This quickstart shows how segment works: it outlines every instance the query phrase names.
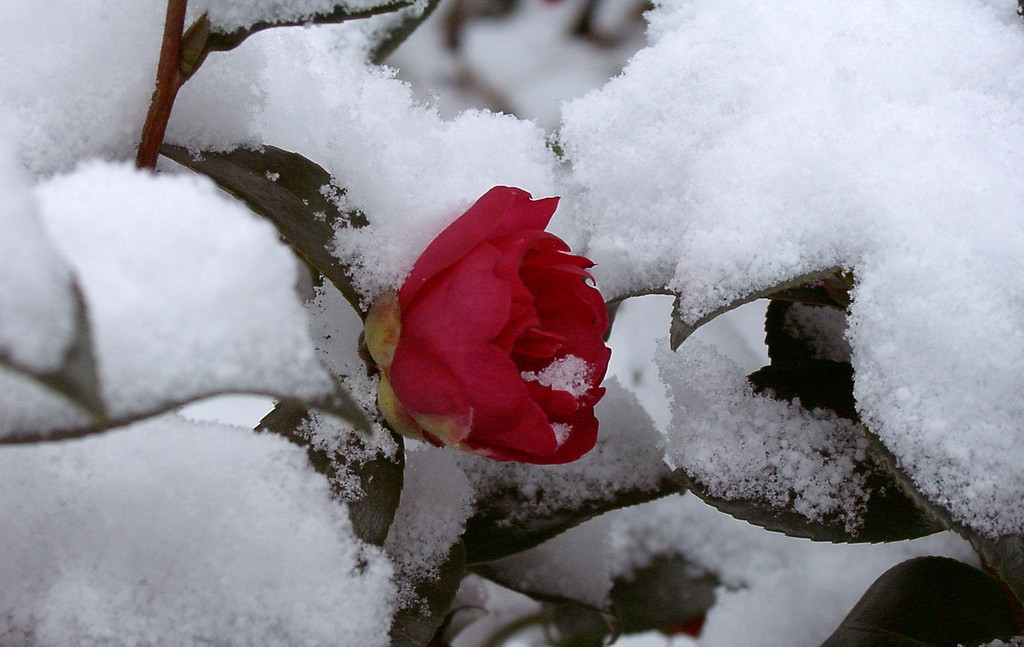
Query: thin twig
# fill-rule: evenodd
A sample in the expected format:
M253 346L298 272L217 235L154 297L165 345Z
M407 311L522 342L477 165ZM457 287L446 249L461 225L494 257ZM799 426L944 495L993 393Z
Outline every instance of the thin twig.
M183 35L187 0L168 0L164 31L156 78L156 85L141 136L136 161L136 167L155 169L156 163L176 95L184 81L180 68Z

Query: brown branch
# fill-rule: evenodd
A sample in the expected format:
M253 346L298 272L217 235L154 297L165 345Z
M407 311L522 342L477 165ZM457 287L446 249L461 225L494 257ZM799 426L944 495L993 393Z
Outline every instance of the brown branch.
M182 49L182 36L184 28L187 0L168 0L164 31L156 78L156 85L141 136L136 159L136 167L155 169L156 163L176 95L184 81L180 68Z

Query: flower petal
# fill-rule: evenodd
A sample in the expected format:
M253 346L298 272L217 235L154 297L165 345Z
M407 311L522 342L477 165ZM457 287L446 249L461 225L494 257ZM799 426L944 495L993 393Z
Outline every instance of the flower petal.
M469 252L461 261L430 280L426 289L420 291L416 298L402 308L402 334L419 338L444 354L458 351L459 347L469 343L482 343L494 339L505 327L509 319L512 290L510 282L495 275L495 267L501 258L501 252L485 242Z
M420 256L399 292L400 303L403 309L429 280L440 272L458 262L475 247L482 242L518 231L531 229L542 230L546 227L557 206L557 197L533 201L530 194L518 188L499 186L488 191L462 215L437 236Z

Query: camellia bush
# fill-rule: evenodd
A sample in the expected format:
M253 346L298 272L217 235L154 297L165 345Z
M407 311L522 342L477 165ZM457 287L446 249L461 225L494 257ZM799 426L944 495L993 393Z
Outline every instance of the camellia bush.
M1002 647L1024 643L1024 25L1010 0L660 1L604 0L70 0L59 4L12 0L0 9L0 604L0 647L193 645L407 647L650 645L861 647ZM256 429L205 419L190 404L226 393L262 396Z

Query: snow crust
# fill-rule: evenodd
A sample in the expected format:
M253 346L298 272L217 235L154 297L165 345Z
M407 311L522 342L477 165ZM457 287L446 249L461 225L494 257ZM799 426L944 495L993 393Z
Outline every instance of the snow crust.
M304 450L274 436L209 423L197 424L169 415L100 438L27 448L5 448L0 454L0 508L5 522L0 525L0 582L0 643L16 645L200 645L363 646L386 645L394 594L391 565L383 552L354 538L345 507L333 500L326 480L310 468Z
M328 374L317 361L305 314L296 297L297 260L279 241L275 229L217 192L211 182L190 176L154 176L122 165L93 163L40 185L36 192L42 218L55 245L72 266L84 293L104 400L113 419L125 418L205 395L229 391L250 391L302 399L324 396L334 389ZM3 430L8 432L23 405L8 397L10 409L5 408ZM60 426L59 420L41 428Z
M588 254L598 263L594 273L608 296L665 285L681 293L683 319L690 322L744 295L833 265L851 269L856 277L850 336L861 415L927 496L947 507L956 520L990 536L1024 531L1024 475L1020 470L1024 405L1018 390L1024 376L1024 300L1017 280L1022 272L1024 180L1016 171L1024 162L1024 64L1020 56L1024 35L1012 6L979 0L957 0L936 8L920 0L820 3L804 0L771 6L751 1L664 3L649 14L651 46L639 52L621 75L596 92L565 105L561 135L576 185L574 219L590 236Z
M672 399L673 417L666 436L666 460L700 482L712 495L728 499L757 498L779 508L792 508L812 521L834 513L845 519L848 528L855 531L866 496L863 486L866 477L854 468L867 458L867 438L854 423L825 410L806 411L796 402L779 401L767 395L754 394L742 371L730 360L697 340L689 340L674 354L664 344L656 359Z

